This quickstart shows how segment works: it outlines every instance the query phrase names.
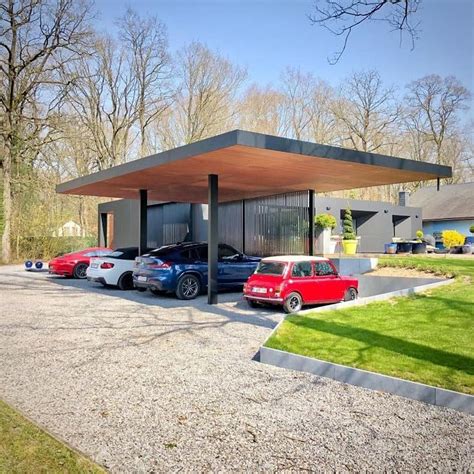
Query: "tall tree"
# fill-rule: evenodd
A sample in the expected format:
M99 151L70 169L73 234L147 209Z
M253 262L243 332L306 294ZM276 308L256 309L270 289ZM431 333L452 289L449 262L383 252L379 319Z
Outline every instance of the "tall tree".
M227 130L235 124L237 116L236 106L238 93L247 76L246 70L233 64L227 59L212 51L206 46L200 43L194 42L182 49L178 54L176 62L176 72L178 80L178 85L174 110L168 117L168 128L159 132L168 135L165 140L168 145L176 146L182 144L190 143Z
M171 83L171 62L168 50L167 30L164 24L159 21L157 17L142 18L134 11L129 8L124 15L118 22L121 43L128 53L128 60L136 82L137 94L136 110L140 136L140 155L145 156L151 152L147 134L149 126L161 117L170 105L173 95L173 91Z
M394 99L394 92L392 88L385 88L378 72L374 71L362 71L354 74L346 80L341 90L339 97L333 104L333 112L339 123L342 141L349 142L354 149L369 152L380 151L391 144L391 138L390 129L400 115L400 109Z
M13 189L13 174L15 169L23 165L22 161L35 154L38 141L44 140L48 117L57 107L64 95L64 84L57 73L62 70L65 64L73 61L79 57L85 49L89 35L88 20L90 5L72 0L8 0L0 4L0 85L1 140L4 152L0 159L3 178L3 201L4 223L2 237L2 259L9 262L11 255L11 236L13 209L12 205Z
M458 130L458 113L467 108L467 103L471 96L469 91L453 76L443 78L438 75L429 75L413 82L408 85L408 94L406 98L409 112L407 121L409 128L420 134L426 141L434 144L435 154L433 161L439 164L455 165L449 157L453 158L446 145L448 140L452 141Z

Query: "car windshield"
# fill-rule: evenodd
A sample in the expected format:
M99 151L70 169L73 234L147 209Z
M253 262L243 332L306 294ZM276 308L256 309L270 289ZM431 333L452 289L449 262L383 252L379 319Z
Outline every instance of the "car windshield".
M256 272L257 274L276 275L283 275L284 271L286 267L286 263L278 262L269 262L261 261L258 266Z
M105 255L109 258L113 258L125 260L134 260L138 255L138 249L136 248L125 248L123 249L117 249L114 251Z

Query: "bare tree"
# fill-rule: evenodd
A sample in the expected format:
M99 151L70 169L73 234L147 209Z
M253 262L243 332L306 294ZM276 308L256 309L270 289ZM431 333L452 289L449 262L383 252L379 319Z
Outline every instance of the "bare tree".
M408 127L419 133L424 140L432 143L435 147L434 161L439 164L454 164L448 160L449 155L445 145L446 141L454 136L458 130L458 113L467 108L466 104L470 98L470 93L453 75L443 78L438 75L429 75L409 84L407 99L409 112L407 121Z
M168 116L168 130L161 131L168 135L167 142L174 145L190 143L229 129L235 124L237 116L236 101L240 89L247 76L246 70L233 64L227 59L212 51L203 44L194 42L182 49L178 54L176 70L179 83L173 113Z
M404 32L409 34L413 47L419 31L419 22L413 19L422 0L316 0L313 13L309 15L310 22L324 27L334 34L343 38L343 44L341 49L328 59L331 64L337 63L346 49L351 32L365 23L374 22L384 22L388 24L392 31L399 31L401 40Z
M70 115L75 115L84 130L87 130L87 137L96 157L96 169L104 169L116 164L126 161L134 135L133 127L137 119L138 114L139 90L133 68L127 60L127 50L110 37L98 37L93 44L94 54L83 57L67 71L67 76L74 82L74 86L68 91L67 100L67 110Z
M283 100L282 94L278 91L269 86L263 88L253 83L245 93L240 103L239 110L239 128L246 130L262 133L277 135L282 134L281 115L281 104Z
M66 64L74 61L82 52L89 34L87 22L90 5L72 0L9 0L0 4L0 88L1 135L3 152L0 163L3 173L3 201L4 223L2 238L2 257L6 262L11 258L11 228L13 212L12 199L14 190L12 184L13 173L25 157L32 154L31 144L33 140L27 134L33 130L35 139L41 139L42 132L37 130L45 127L49 116L57 107L64 94L64 85L57 74Z
M354 149L369 152L381 151L381 149L392 144L390 129L400 115L400 109L394 99L394 92L392 88L384 88L380 75L375 71L355 73L346 81L341 89L339 99L333 104L333 112L339 123L341 133L342 143L349 142Z
M129 8L118 23L122 45L128 52L130 66L133 72L136 83L137 93L137 115L140 137L140 155L145 156L151 152L148 144L147 131L151 123L159 119L170 105L173 94L171 83L171 69L166 28L156 17L140 18L137 13Z

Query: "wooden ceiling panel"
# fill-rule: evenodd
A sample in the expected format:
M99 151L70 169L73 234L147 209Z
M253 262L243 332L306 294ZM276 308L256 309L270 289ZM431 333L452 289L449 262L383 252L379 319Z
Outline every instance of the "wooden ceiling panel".
M130 198L137 198L139 189L148 189L150 199L160 201L207 202L207 180L209 174L217 174L219 178L219 200L222 202L314 188L318 192L325 192L437 178L427 164L426 170L410 161L394 158L314 145L322 149L322 154L328 150L332 153L331 157L302 154L296 146L298 152L278 150L238 144L168 160L148 158L123 165L119 171L103 172L95 180L93 175L60 185L60 192L75 194ZM358 154L354 160L337 156L350 153ZM303 142L290 141L293 149L295 145ZM250 138L263 136L252 133Z

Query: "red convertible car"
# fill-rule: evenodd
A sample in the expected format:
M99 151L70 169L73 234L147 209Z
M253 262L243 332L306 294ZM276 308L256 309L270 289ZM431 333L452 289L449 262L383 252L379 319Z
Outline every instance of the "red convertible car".
M296 256L280 256L262 259L253 275L251 275L244 286L244 296L250 306L254 307L260 303L266 303L282 305L286 313L292 313L300 311L303 305L310 304L327 303L354 300L358 295L358 280L352 277L340 276L330 260L322 257Z
M112 252L112 250L108 248L97 247L94 247L56 257L49 262L49 273L81 279L86 278L86 272L90 263L90 259L94 257L102 257Z

